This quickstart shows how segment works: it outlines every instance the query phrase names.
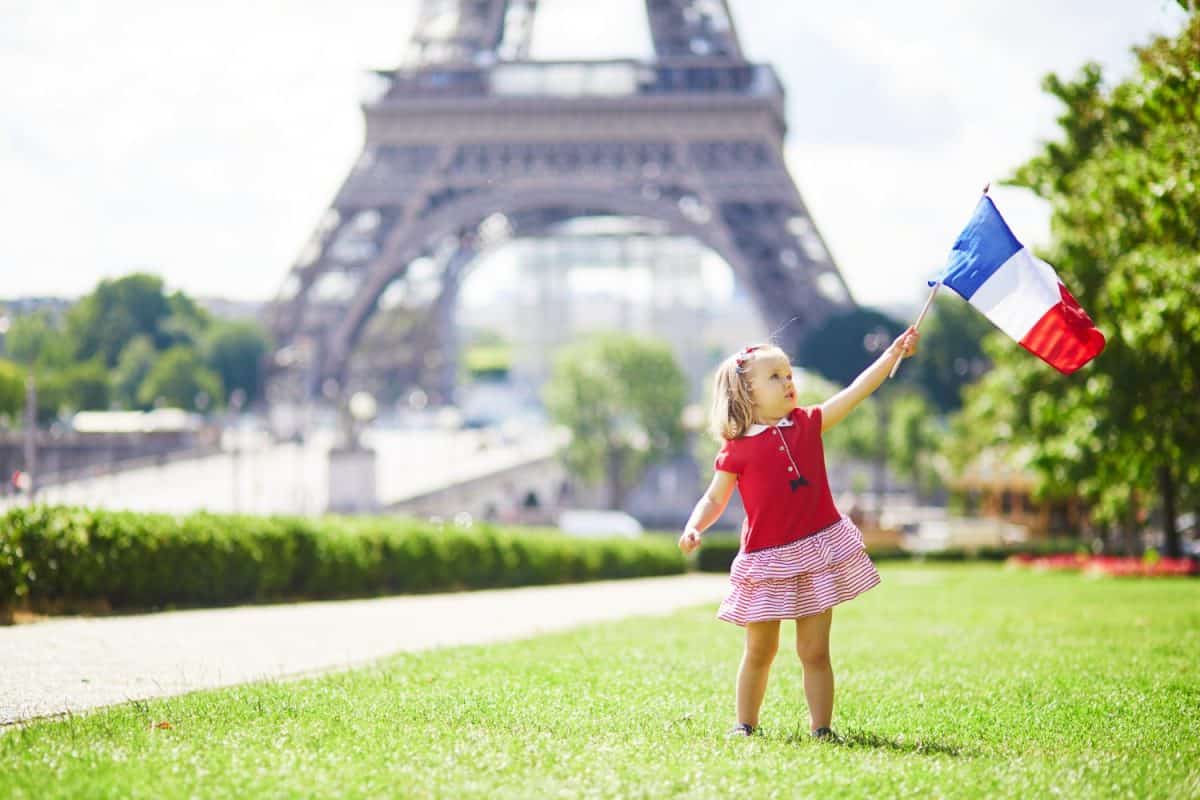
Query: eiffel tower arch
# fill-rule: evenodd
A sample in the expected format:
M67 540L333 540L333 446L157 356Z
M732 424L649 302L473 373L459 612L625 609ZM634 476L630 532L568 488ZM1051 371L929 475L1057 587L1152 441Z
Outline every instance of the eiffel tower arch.
M784 92L771 66L745 61L725 0L645 0L655 53L652 60L529 61L528 47L535 0L424 0L405 65L377 75L379 92L363 106L367 129L362 152L285 282L271 309L277 377L290 377L293 395L332 394L345 385L351 356L383 297L419 277L435 296L426 319L407 334L408 372L444 400L453 396L453 313L463 273L474 257L502 236L544 236L564 221L583 216L614 215L654 219L674 234L692 236L721 255L750 293L769 328L786 327L785 344L793 344L817 323L854 303L783 162Z

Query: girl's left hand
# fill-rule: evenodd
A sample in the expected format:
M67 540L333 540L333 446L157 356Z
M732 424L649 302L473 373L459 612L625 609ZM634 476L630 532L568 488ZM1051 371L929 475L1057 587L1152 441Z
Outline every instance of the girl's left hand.
M681 550L685 555L690 553L700 547L701 541L701 534L695 528L687 528L680 537L678 543Z
M902 358L910 357L915 354L920 335L916 329L910 326L907 330L898 337L893 343L891 348L899 350Z

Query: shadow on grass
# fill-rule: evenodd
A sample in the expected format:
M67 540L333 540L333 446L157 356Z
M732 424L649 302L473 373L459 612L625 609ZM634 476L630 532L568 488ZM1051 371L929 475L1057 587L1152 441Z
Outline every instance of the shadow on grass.
M965 758L975 757L976 753L969 748L954 743L935 740L918 736L909 737L902 734L894 737L888 737L864 731L851 730L840 734L838 741L814 741L807 731L798 731L788 735L785 740L791 744L817 744L825 746L837 746L853 748L869 748L889 750L900 753L923 755L940 755Z

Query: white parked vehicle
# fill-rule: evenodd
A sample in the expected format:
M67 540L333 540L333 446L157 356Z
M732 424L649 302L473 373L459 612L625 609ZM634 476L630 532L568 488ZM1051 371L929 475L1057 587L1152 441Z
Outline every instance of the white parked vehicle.
M563 512L558 519L558 526L565 534L585 538L608 538L615 537L636 538L643 533L643 528L637 520L625 512L604 510L572 510Z

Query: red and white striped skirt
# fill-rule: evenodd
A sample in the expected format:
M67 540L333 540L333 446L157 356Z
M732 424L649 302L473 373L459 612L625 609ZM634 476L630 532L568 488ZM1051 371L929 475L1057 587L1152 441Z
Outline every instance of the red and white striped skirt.
M742 626L752 622L791 619L821 613L866 591L880 583L880 576L865 550L862 533L852 521L844 516L838 522L814 534L784 545L738 554L731 566L730 589L719 609L718 618Z

